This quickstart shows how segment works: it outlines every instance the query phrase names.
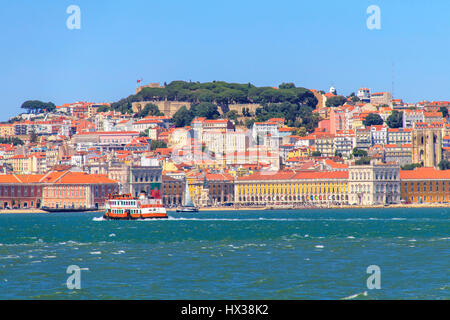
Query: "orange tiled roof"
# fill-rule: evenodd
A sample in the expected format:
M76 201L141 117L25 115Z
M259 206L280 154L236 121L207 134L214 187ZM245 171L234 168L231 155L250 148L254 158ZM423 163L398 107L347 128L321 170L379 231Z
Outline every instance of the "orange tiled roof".
M215 174L211 173L207 173L205 176L207 180L211 181L213 180L226 181L224 180L230 181L234 180L232 176L228 174L221 173Z
M422 168L417 168L414 170L400 170L400 179L403 180L409 180L407 179L414 180L446 180L450 180L450 170L439 170L432 167L426 167Z
M347 168L348 168L348 165L343 163L336 162L332 160L327 159L326 158L325 163L333 168L339 169L338 168L342 169Z

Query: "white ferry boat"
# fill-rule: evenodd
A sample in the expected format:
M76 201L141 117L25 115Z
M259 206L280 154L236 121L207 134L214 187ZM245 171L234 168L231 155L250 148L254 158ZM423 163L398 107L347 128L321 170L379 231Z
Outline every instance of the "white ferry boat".
M121 194L110 195L110 196L105 205L106 210L103 219L122 220L154 219L167 219L168 217L164 206L161 199L157 199L153 198L149 199L145 193L141 193L138 198L133 197L129 194Z

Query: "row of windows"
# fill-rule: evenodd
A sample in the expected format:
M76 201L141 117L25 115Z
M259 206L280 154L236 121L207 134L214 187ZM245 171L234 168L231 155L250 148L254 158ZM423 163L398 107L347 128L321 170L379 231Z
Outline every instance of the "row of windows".
M134 182L159 182L159 177L157 176L150 176L150 179L148 175L144 176L140 176L140 177L135 176L134 180L136 181Z
M50 197L59 197L66 196L75 197L84 196L87 194L86 193L85 189L80 190L76 189L77 190L68 189L70 190L58 189L49 189L51 190L46 190L46 192L44 192L45 196Z
M439 195L434 195L436 196L431 195L431 196L424 195L422 196L418 196L415 198L414 196L410 196L412 197L405 199L413 202L417 202L421 203L426 202L439 202L450 201L450 196L448 196L442 195L442 197Z
M346 184L339 184L339 185L331 183L321 183L319 184L297 184L260 185L247 185L237 186L238 193L242 194L246 194L277 193L281 194L286 193L326 193L331 193L346 192L347 186Z
M0 186L0 196L31 196L40 195L41 189L41 188L33 186L26 187L22 186Z
M382 173L375 173L375 179L378 180L396 180L397 178L397 174L392 172L386 172ZM370 179L371 176L369 172L352 172L351 175L351 179L354 180L365 180Z
M83 186L80 190L79 186L73 187L75 186L60 186L56 187L50 187L44 191L45 197L82 197L86 196L86 190ZM95 186L95 197L99 197L99 196L103 197L116 191L118 187L111 185L103 185L101 186Z
M230 192L234 191L232 190L232 186L225 185L224 184L222 189L222 185L211 185L210 189L212 193L220 193L222 190L225 193Z
M110 205L125 206L134 206L136 205L136 201L125 201L119 200L115 200L110 202L112 204Z
M375 185L375 190L377 193L382 192L396 192L398 191L398 187L396 184L392 185L393 184L388 184L386 185ZM351 188L351 192L354 193L356 192L369 193L371 192L371 188L370 185L352 185Z
M421 191L426 192L431 191L429 192L437 191L435 192L443 191L447 190L450 191L450 182L436 181L434 182L428 182L408 183L409 182L404 183L404 191L407 192L419 192Z
M105 139L101 142L106 143L123 143L121 144L129 143L129 139Z

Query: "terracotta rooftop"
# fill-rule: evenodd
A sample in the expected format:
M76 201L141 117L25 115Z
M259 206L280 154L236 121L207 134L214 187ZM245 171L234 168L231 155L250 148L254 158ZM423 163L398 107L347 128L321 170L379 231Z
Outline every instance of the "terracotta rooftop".
M405 180L411 179L412 180L445 180L450 180L450 170L439 170L432 167L425 167L423 168L417 168L414 170L400 170L400 179Z

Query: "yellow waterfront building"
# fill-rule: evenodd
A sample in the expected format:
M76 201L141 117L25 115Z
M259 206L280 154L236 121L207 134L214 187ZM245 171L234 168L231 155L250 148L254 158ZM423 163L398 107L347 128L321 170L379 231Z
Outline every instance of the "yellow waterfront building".
M339 205L348 204L348 171L335 171L331 172L315 171L304 171L298 172L286 171L276 172L259 172L252 175L238 178L235 182L235 204L245 206L295 205L321 205L332 204Z

